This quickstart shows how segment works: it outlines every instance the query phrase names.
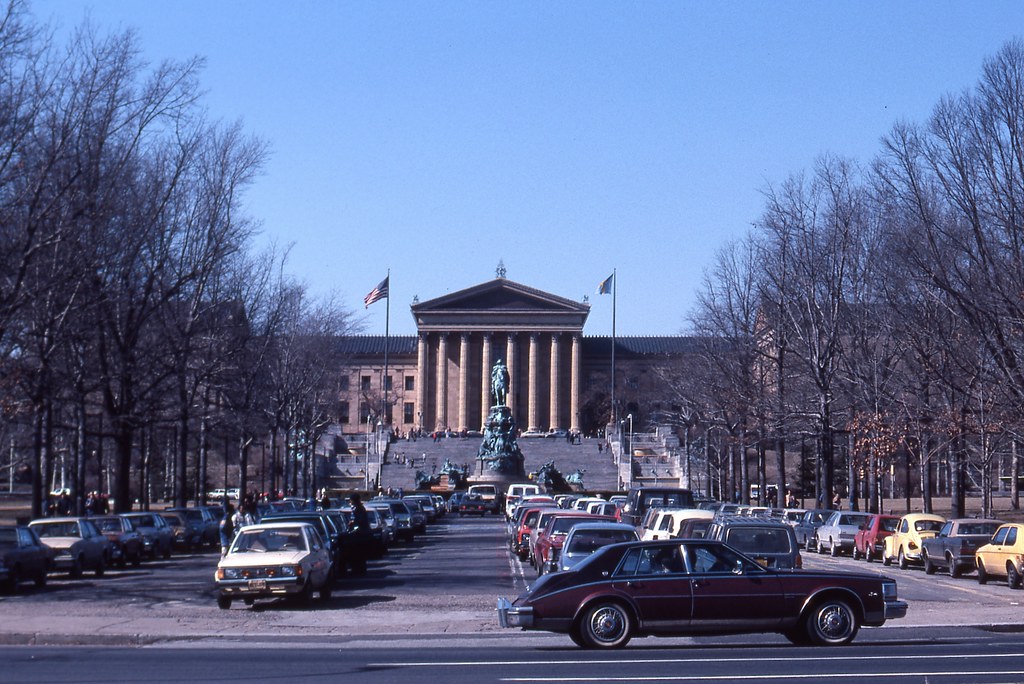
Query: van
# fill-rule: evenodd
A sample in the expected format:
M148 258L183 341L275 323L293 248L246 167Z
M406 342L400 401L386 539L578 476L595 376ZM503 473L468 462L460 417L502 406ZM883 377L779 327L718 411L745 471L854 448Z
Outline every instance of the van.
M633 488L629 491L627 501L622 510L621 521L638 528L641 524L645 514L649 509L657 507L668 508L695 508L692 492L687 489L679 488L638 486Z
M537 484L521 483L509 484L505 496L505 514L506 518L510 519L514 513L515 509L518 504L524 497L537 495L541 494L540 488Z

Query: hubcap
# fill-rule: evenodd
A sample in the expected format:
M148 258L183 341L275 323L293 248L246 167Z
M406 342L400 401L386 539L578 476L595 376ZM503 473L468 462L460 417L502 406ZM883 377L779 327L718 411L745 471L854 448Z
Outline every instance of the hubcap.
M617 609L606 607L595 612L591 621L592 630L595 638L601 641L608 642L615 641L622 635L625 625L622 614Z
M851 616L847 610L840 606L834 605L826 606L819 614L818 619L818 625L821 632L828 639L833 640L845 638L849 634L852 624Z

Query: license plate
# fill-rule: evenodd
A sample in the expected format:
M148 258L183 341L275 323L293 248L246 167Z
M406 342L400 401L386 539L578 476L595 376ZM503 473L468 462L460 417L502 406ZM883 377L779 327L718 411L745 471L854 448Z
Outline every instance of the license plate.
M248 588L254 590L263 590L267 588L267 584L265 579L254 579L248 581Z

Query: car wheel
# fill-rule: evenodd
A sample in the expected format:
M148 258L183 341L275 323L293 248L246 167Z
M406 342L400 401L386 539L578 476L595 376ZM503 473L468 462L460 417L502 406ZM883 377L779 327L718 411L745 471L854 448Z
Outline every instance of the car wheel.
M221 595L217 597L217 605L219 609L224 610L230 609L232 603L232 599L226 596Z
M582 616L579 628L580 637L588 648L617 648L624 647L630 639L633 627L631 617L626 608L619 603L609 602L598 602L587 609Z
M909 566L908 562L901 547L898 553L898 567L902 570L906 570Z
M35 586L38 588L42 588L46 587L48 578L46 570L45 569L39 573L34 580Z
M811 643L806 631L801 628L787 629L783 634L786 639L794 645L801 646L805 646Z
M983 585L987 583L988 579L988 574L985 568L983 563L979 561L977 564L977 577L978 583Z
M955 562L950 554L946 554L946 558L948 565L948 573L951 578L955 578L959 577L961 573L959 565Z
M933 564L929 556L926 551L922 551L922 558L923 562L924 570L926 574L931 575L935 574L936 568Z
M834 539L830 539L830 547L829 551L831 557L837 557L841 554L839 548Z
M171 551L170 544L169 544L163 549L162 554L163 559L170 559L171 557Z
M1007 583L1009 588L1017 590L1017 589L1021 589L1022 583L1022 579L1021 575L1017 570L1015 566L1011 561L1007 565Z
M568 634L573 643L582 648L586 648L588 647L587 643L583 640L579 630L580 629L574 628L569 630Z
M327 581L319 591L319 598L322 603L326 603L330 600L332 593L330 582L331 581Z
M858 549L855 545L851 552L851 556L854 561L860 560L861 556L861 555Z
M71 567L69 571L69 576L72 578L80 578L82 575L82 563L80 558L76 558L73 562Z
M103 577L105 573L106 565L105 558L101 557L97 565L94 570L95 576L98 578Z
M873 556L873 551L871 546L865 546L864 558L867 563L872 563L874 559Z
M142 558L141 557L141 552L136 552L132 558L131 562L132 566L140 566Z
M811 642L817 645L844 645L850 643L855 637L859 629L857 615L848 603L839 599L828 599L815 605L806 615L805 622L806 633Z
M825 552L825 548L823 543L821 540L817 540L816 550L819 555L823 555Z
M805 538L805 545L807 552L811 552L815 550L814 545L814 540L809 536Z
M311 580L307 580L301 592L297 596L298 602L303 605L308 605L311 601L314 593Z

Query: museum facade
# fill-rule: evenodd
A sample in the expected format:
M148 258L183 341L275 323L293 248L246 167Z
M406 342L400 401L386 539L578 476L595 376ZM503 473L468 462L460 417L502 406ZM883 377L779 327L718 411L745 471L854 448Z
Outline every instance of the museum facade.
M698 341L688 337L595 337L582 334L591 306L498 277L493 280L410 306L417 328L416 336L351 336L339 340L342 364L339 387L339 421L348 432L381 420L399 430L473 432L481 430L493 400L490 369L501 359L509 373L507 401L522 431L527 435L567 431L595 435L611 418L613 341L614 345L617 414L651 417L657 411L671 409L671 395L664 383L666 365L686 364L686 357L698 351Z

